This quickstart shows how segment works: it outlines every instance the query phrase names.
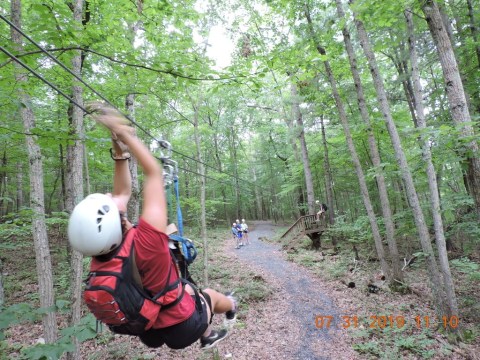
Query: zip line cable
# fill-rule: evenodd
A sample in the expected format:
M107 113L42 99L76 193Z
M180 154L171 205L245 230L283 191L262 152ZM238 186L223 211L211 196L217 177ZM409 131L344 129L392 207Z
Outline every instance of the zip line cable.
M45 49L19 28L9 20L0 14L0 19L4 20L8 24L38 48L51 59L79 81L108 104L114 108L118 111L140 129L147 135L154 140L160 143L164 148L168 148L165 143L160 142L150 133L142 127L127 115L122 112L105 97L97 91L92 87L54 56L52 55ZM198 160L180 152L176 150L169 148L174 153L184 157L202 164L213 169L217 172L222 173L226 175L231 176L230 174L218 169L213 166ZM89 112L82 107L75 103L79 107L88 114ZM237 179L253 184L247 180L239 178ZM71 98L67 97L67 99L73 102ZM14 60L19 61L17 58Z
M84 107L80 105L76 102L69 96L53 84L47 80L26 64L24 63L14 55L7 50L2 46L0 44L0 50L30 72L36 77L55 90L61 95L78 107L87 113L89 113Z
M164 148L174 153L183 157L194 161L212 169L219 173L222 173L226 175L231 176L243 182L256 186L256 184L247 180L232 175L209 164L205 163L171 148L166 140L159 140L135 121L121 111L106 98L92 87L55 57L52 55L29 36L9 20L0 13L0 18L13 28L24 37L27 39L51 59L79 81L108 104L119 112L153 140L157 142ZM36 77L55 90L61 95L78 107L83 110L86 114L90 114L90 112L76 102L61 90L23 62L10 52L0 45L0 50L30 72ZM201 174L197 173L198 175L202 176Z
M126 114L121 111L115 106L106 98L98 92L88 84L81 78L54 56L52 55L29 36L4 16L0 14L0 18L13 28L24 37L27 39L52 60L73 76L95 94L103 100L109 105L114 108L141 130L146 134L159 143L162 147L166 148L169 146L165 142L165 140L159 140L157 139L145 129L137 123ZM75 103L79 107L88 114L91 113L84 108ZM74 103L69 97L66 98ZM13 60L19 61L17 57ZM2 51L4 51L2 46ZM65 94L59 92L63 95Z
M69 96L34 70L11 53L2 46L0 44L0 50L20 65L30 72L36 77L56 91L61 95L88 114L89 113L84 107L80 105ZM180 155L186 158L205 165L215 170L216 172L225 174L226 175L234 177L234 176L224 171L219 170L212 166L199 161L194 158L179 152L171 149L171 151ZM177 168L187 172L202 176L208 179L222 183L228 185L232 185L230 183L210 177L188 169L180 167ZM255 185L255 184L237 177L238 180ZM163 162L163 158L155 156L156 159ZM147 133L154 141L159 141L151 135Z

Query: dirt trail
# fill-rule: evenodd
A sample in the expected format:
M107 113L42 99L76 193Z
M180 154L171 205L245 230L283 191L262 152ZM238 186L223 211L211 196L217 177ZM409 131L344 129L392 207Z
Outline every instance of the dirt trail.
M320 314L333 316L335 318L342 314L342 310L338 308L334 298L328 295L332 293L332 289L328 289L318 278L313 276L308 270L286 260L278 245L269 244L258 239L265 237L271 237L274 232L274 227L271 223L263 222L259 222L249 225L252 230L249 234L251 244L234 251L239 260L251 266L265 274L268 280L273 282L277 286L276 297L286 300L287 309L284 309L287 314L288 318L283 319L283 323L289 327L284 339L278 337L278 343L283 341L294 346L289 348L287 354L276 353L291 359L355 359L356 355L343 341L347 335L345 331L338 329L333 322L329 329L318 329L315 325L315 317ZM270 328L275 329L276 324L272 323ZM269 318L263 320L268 323Z

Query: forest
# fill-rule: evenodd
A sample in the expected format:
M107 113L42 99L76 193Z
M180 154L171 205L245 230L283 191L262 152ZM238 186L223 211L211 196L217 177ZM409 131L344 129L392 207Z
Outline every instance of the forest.
M89 101L102 101L117 109L129 119L138 136L163 165L170 220L175 221L181 203L185 229L195 240L200 252L193 271L204 287L217 281L211 270L219 249L213 238L229 241L232 221L244 218L251 224L268 221L278 229L268 240L277 243L290 261L312 268L319 279L323 277L318 264L339 261L345 266L335 279L349 284L347 273L357 273L357 263L364 267L365 280L380 275L382 290L399 299L416 293L418 303L429 304L432 316L450 321L443 331L444 343L457 357L474 359L480 352L480 0L195 0L5 0L0 3L0 350L0 359L25 359L88 358L78 350L96 336L95 325L81 300L82 287L91 260L69 247L66 230L71 211L87 194L111 192L113 172L110 135L93 121L86 108ZM133 189L127 215L138 222L142 203L143 175L135 159L129 160ZM444 354L410 352L404 344L402 351L390 358L454 358ZM14 329L26 329L34 323L40 333L13 345ZM307 233L322 203L327 207L321 231ZM357 358L389 358L358 347ZM422 282L421 292L411 283ZM32 344L34 336L43 340Z

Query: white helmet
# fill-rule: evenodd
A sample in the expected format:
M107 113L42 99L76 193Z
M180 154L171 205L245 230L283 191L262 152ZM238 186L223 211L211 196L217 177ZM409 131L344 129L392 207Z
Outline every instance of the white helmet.
M112 198L106 195L96 193L88 196L75 207L69 219L68 232L69 241L72 247L86 256L96 256L108 253L120 245L122 241L122 230L119 210Z

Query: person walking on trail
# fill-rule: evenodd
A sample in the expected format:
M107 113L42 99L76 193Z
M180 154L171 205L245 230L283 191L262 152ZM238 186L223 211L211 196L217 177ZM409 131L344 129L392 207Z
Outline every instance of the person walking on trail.
M144 344L152 348L160 347L164 344L173 349L182 349L199 340L202 349L211 348L227 336L227 329L213 330L210 325L214 314L226 314L226 324L232 324L236 319L236 300L231 293L225 295L212 289L198 290L191 285L179 281L178 269L173 264L166 233L167 223L167 207L161 166L148 149L134 134L126 119L116 110L101 103L92 103L88 107L92 117L111 131L113 143L111 154L114 161L113 193L109 194L92 194L88 196L76 206L70 217L68 233L70 242L75 249L88 256L92 256L101 261L113 261L117 249L128 238L133 237L134 261L141 278L141 284L148 293L155 294L168 290L157 300L167 305L156 307L146 329L139 337ZM131 195L131 179L127 160L131 154L137 159L145 175L143 194L144 203L138 225L134 228L126 216L127 205Z
M236 220L237 234L237 235L239 239L239 246L243 246L244 245L243 240L243 234L242 225L238 219Z
M238 232L237 224L235 221L232 225L231 231L233 236L234 242L235 240L235 249L239 249L240 247L240 240Z
M248 231L248 226L244 219L242 219L242 223L241 225L242 227L243 237L246 245L248 245L250 244L249 240Z

